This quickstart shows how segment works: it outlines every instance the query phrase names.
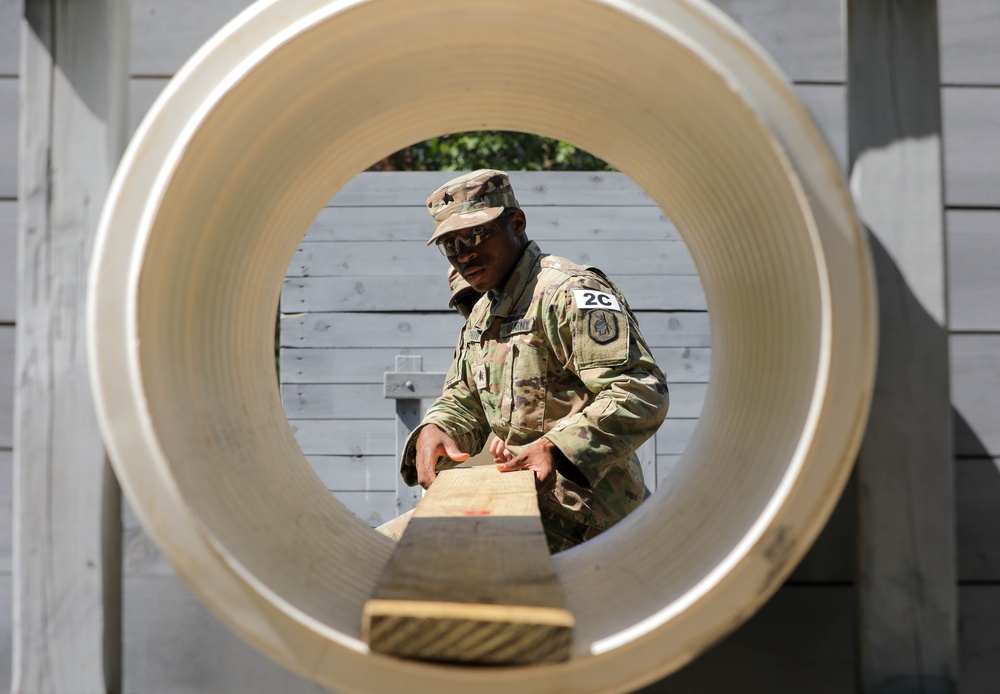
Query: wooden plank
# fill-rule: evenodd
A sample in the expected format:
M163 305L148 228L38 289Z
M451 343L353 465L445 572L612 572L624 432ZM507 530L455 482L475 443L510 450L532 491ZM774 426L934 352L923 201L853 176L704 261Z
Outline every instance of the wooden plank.
M14 367L15 359L15 328L11 326L0 326L0 448L11 449L13 444Z
M172 76L203 43L246 7L252 4L253 0L213 0L209 3L196 0L133 0L131 64L133 73L139 75Z
M393 400L384 397L382 386L377 384L295 384L281 386L286 415L290 421L304 420L335 420L366 419L372 417L392 418L395 406ZM667 417L674 419L693 419L700 416L708 384L675 383L670 386L670 404Z
M19 104L18 79L11 77L0 77L0 199L13 199L17 197L18 156L18 132Z
M955 331L1000 331L1000 270L1000 210L959 211L954 209L947 214L948 234L949 307L950 330Z
M17 242L17 201L0 201L0 323L14 323L16 313L17 281L16 248Z
M995 165L1000 158L1000 88L944 88L942 92L946 150L946 198L948 206L985 206L1000 207L1000 169Z
M447 306L450 295L443 271L427 275L403 276L376 275L345 277L310 277L285 279L281 299L281 310L285 313L308 313L382 311L403 312L433 311ZM632 275L622 276L610 275L612 279L624 293L632 309L639 311L706 311L706 302L700 279L693 275Z
M378 383L382 381L384 373L392 370L395 355L411 350L388 348L343 348L303 349L285 348L281 350L281 381L285 384L308 383ZM668 383L704 383L708 381L711 357L711 348L653 347L654 358L667 375ZM447 371L453 358L454 350L454 346L419 349L419 355L423 358L426 371Z
M618 205L650 205L653 201L625 174L614 172L566 172L510 171L510 180L519 204L523 206L548 205L582 205L595 206ZM365 172L358 175L333 197L330 204L334 206L399 206L417 208L425 215L423 204L429 194L446 181L464 172Z
M396 516L396 491L335 491L332 495L356 516L372 528L376 527Z
M53 3L48 0L26 0L22 25L20 187L19 274L25 290L18 296L18 345L15 364L17 447L14 453L16 516L14 616L14 678L11 691L82 694L121 690L120 594L114 594L120 578L121 557L111 550L120 546L120 529L112 518L120 506L117 485L106 466L105 453L93 410L84 345L85 288L93 237L104 196L125 141L129 5L123 0Z
M844 81L842 36L839 30L840 24L839 3L826 0L712 0L710 1L728 14L753 36L793 80L817 82Z
M420 398L424 395L435 397L443 392L444 374L439 373L424 379L420 386L415 386L413 380L402 381L397 385L411 397L394 398L394 388L390 374L386 372L383 393L386 398L393 398L394 422L395 431L394 458L401 461L406 440L415 428L419 425L423 411ZM395 500L394 516L399 516L414 509L423 495L423 488L407 485L399 474L394 482ZM423 359L417 355L396 355L394 362L394 372L397 374L408 371L411 379L421 380L419 372L423 371Z
M698 423L698 419L667 418L655 434L656 442L657 455L671 454L675 455L683 453Z
M680 235L659 207L648 199L629 206L591 205L532 206L520 201L527 217L529 237L541 244L553 241L592 241L596 240L639 241L680 240ZM421 205L425 195L414 200L413 206L397 207L382 207L377 197L366 198L368 205L348 207L329 206L320 211L303 238L309 243L360 241L408 241L425 243L433 229L433 221Z
M354 491L395 491L396 481L399 476L399 461L395 455L379 456L357 456L315 455L306 457L328 490L335 492Z
M287 272L287 277L334 277L397 276L418 282L428 275L439 276L442 284L450 264L436 249L427 247L423 239L416 241L346 241L337 243L302 241ZM538 241L543 252L564 257L581 264L594 264L613 278L628 275L696 275L697 271L685 244L678 239L643 240L623 244L617 239L600 240L564 240Z
M403 348L413 350L425 348L453 348L462 323L461 317L454 311L439 313L405 313L393 314L335 313L293 314L281 316L281 347L308 348L334 347L355 348ZM651 347L685 347L702 348L710 346L708 315L704 313L640 312L636 313L644 336Z
M955 420L955 449L958 455L980 457L1000 457L1000 397L1000 334L954 335L950 338L952 354L951 364L952 396Z
M323 688L280 667L246 643L213 617L176 576L128 576L125 587L125 637L128 644L123 691L150 694L216 693L263 694L328 694Z
M438 372L418 373L412 372L386 372L384 382L384 394L385 399L401 400L419 400L423 398L435 398L442 394L446 372Z
M1000 42L996 41L1000 33L1000 6L993 0L940 0L939 9L941 40L941 59L942 79L945 84L978 85L1000 85Z
M288 423L304 455L392 456L395 454L395 431L393 419L365 419L363 420L294 420Z
M0 0L0 76L16 76L19 71L19 65L18 54L20 42L19 32L21 13L21 0Z
M957 617L953 448L950 418L942 178L941 117L938 70L937 13L936 0L847 0L848 97L851 185L860 217L871 233L879 297L879 361L871 414L858 461L859 685L863 693L920 689L930 692L954 692L957 674Z
M12 477L13 461L12 451L0 449L0 575L9 576L12 569L12 532L12 495L13 481ZM0 632L7 632L9 640L10 623L0 621ZM0 682L6 681L0 678Z
M402 657L480 664L503 664L553 662L568 658L574 620L565 603L548 549L538 509L533 472L500 473L492 466L453 469L441 473L418 505L390 561L363 610L362 636L374 651Z

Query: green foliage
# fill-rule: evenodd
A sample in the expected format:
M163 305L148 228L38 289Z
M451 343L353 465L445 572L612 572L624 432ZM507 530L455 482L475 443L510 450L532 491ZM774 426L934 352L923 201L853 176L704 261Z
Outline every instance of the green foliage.
M445 135L416 143L378 162L371 170L438 170L445 171L495 168L511 171L533 170L572 171L610 171L615 170L602 160L568 143L528 133L505 131L478 131Z

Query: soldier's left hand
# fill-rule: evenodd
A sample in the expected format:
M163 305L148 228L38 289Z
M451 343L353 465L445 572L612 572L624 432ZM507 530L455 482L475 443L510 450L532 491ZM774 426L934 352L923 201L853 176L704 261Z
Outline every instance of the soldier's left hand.
M556 486L556 469L555 454L561 454L550 440L543 438L522 449L520 453L507 462L496 465L496 469L502 472L508 472L518 470L532 470L535 475L536 490L541 494L550 491Z

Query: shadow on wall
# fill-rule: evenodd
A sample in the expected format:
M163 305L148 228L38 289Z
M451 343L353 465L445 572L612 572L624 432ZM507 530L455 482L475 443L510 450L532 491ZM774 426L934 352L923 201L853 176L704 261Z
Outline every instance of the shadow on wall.
M856 572L857 542L857 480L854 474L821 536L782 589L750 620L694 662L669 677L638 691L642 694L700 694L725 691L764 692L771 694L840 694L857 691L858 663ZM964 694L985 694L995 691L995 683L1000 676L1000 659L995 658L996 624L1000 622L1000 501L1000 471L988 448L952 403L929 403L919 408L926 416L951 417L953 433L952 450L942 455L955 457L955 472L958 573L960 590L959 669ZM905 354L905 342L917 333L945 351L949 334L921 307L883 245L870 236L880 286L880 311L904 316L910 329L906 334L879 335L895 354ZM925 445L920 428L902 422L893 434L905 433L911 451ZM936 523L935 508L919 505L922 516L913 525ZM907 364L914 378L931 378L925 364ZM885 369L899 377L898 363ZM938 371L937 377L947 378L948 368ZM934 474L939 471L927 469L916 474ZM877 396L885 403L884 392Z

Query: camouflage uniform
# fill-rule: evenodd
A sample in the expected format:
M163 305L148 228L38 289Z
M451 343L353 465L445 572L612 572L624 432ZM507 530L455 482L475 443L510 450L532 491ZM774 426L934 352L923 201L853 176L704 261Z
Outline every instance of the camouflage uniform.
M513 453L543 437L552 441L571 463L567 469L558 468L555 489L538 497L542 518L552 552L572 547L612 526L643 502L645 487L635 450L657 430L666 415L669 398L665 377L656 364L620 291L598 270L545 254L531 241L500 292L490 291L476 304L459 338L455 359L449 371L442 396L434 402L404 445L400 472L409 486L417 483L415 441L423 425L432 423L453 439L463 452L478 453L492 429ZM443 457L436 465L439 470L457 464Z

